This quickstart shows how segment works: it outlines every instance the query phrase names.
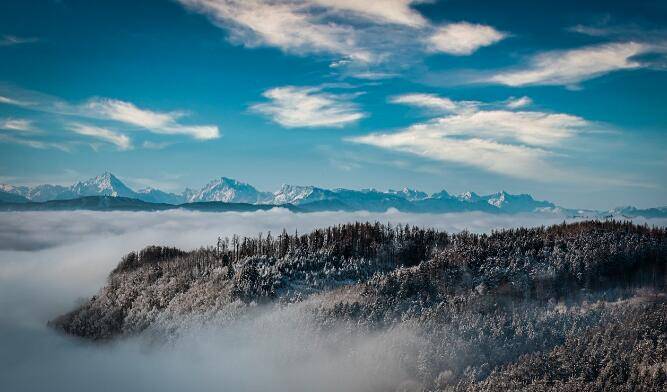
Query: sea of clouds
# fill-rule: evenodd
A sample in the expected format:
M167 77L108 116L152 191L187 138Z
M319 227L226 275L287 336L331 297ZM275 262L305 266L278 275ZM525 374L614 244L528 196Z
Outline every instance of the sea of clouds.
M348 334L334 345L308 329L308 321L296 305L284 311L258 312L258 316L225 329L205 328L187 333L169 344L161 344L142 336L101 344L88 343L56 333L46 326L47 321L73 308L104 285L107 275L124 254L151 244L176 246L185 249L214 245L218 236L251 235L269 231L275 234L285 229L304 233L314 228L355 221L377 221L433 227L452 232L462 231L485 232L502 228L548 225L562 222L564 218L552 215L491 215L483 213L409 214L392 211L384 213L352 213L330 212L298 214L281 209L248 213L206 213L175 210L163 212L30 212L0 213L0 389L8 391L132 391L285 390L377 390L402 381L397 352L404 356L422 343L416 331L398 329L361 337ZM665 226L665 220L637 222Z

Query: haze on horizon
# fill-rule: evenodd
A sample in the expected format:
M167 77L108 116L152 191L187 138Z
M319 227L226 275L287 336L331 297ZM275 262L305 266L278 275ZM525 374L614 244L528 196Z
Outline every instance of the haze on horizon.
M110 170L135 190L148 186L179 193L186 187L198 188L215 178L230 177L264 190L276 190L282 183L333 188L417 189L428 192L526 193L564 206L603 209L632 204L641 208L667 205L667 118L664 113L667 87L667 6L659 2L628 3L623 1L538 3L391 0L366 8L347 1L314 0L241 2L228 0L60 1L0 2L0 182L16 185L71 184Z

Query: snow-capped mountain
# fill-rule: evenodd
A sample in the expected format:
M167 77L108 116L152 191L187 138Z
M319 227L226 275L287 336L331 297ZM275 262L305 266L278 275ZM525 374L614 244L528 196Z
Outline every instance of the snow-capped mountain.
M273 193L272 197L269 204L274 204L278 205L285 204L291 204L295 205L304 204L317 201L330 200L335 199L335 193L329 190L324 189L311 186L300 186L283 184L279 190Z
M537 201L530 195L526 194L512 195L504 191L493 194L479 197L479 200L483 201L503 211L512 213L521 212L532 212L540 209L557 207L553 203L545 201Z
M138 198L136 193L116 177L108 171L100 175L82 182L78 182L70 188L71 192L78 197L93 196L106 196L121 197Z
M89 196L101 196L124 197L142 199L142 195L132 190L110 172L106 172L102 174L84 181L80 181L68 187L59 185L44 184L33 187L2 185L0 187L3 191L19 195L24 197L30 201L37 202L42 202L52 200L63 200L72 199ZM151 199L146 201L153 202Z
M234 203L267 204L272 199L272 195L267 192L261 192L249 184L225 177L220 178L212 181L198 191L186 190L184 193L187 202L218 201Z
M58 185L54 185L46 184L33 187L21 186L14 186L6 184L0 185L0 190L9 193L21 196L30 201L40 202L57 199L73 198L77 196L72 193L70 188Z
M74 199L87 196L127 197L150 203L163 203L177 205L185 203L218 201L216 202L253 204L266 209L273 205L293 205L297 211L330 211L334 210L382 212L392 208L407 212L441 213L471 211L494 213L537 213L589 218L626 217L642 216L648 218L667 218L667 207L640 209L633 207L621 207L606 211L571 209L560 207L548 201L540 201L527 194L511 194L504 191L486 195L469 192L453 195L444 190L429 195L422 191L406 188L399 190L380 191L373 189L353 190L341 188L326 189L313 186L283 185L273 193L261 191L249 184L225 177L221 177L210 182L200 189L186 189L180 195L149 187L135 192L111 173L106 172L101 175L68 187L57 185L41 185L33 187L0 184L0 203L19 203Z
M427 199L429 195L425 192L420 191L411 189L405 187L400 190L396 190L390 189L386 192L389 194L392 194L403 198L409 201L417 201Z
M470 192L466 192L456 195L455 197L459 200L464 202L473 203L480 202L481 198L477 193L468 191Z
M57 199L68 199L75 198L78 196L68 187L57 185L43 184L45 185L39 185L29 189L29 191L26 197L33 201L40 202Z
M0 191L1 191L18 195L23 196L27 195L29 191L30 188L26 186L15 186L8 184L0 184Z

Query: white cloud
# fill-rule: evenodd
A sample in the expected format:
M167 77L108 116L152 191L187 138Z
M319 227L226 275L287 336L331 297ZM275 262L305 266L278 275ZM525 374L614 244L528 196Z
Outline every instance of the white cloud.
M78 134L94 138L116 145L121 150L126 150L132 147L130 138L123 134L118 133L108 129L99 127L75 123L70 125L70 130Z
M159 128L172 123L182 115L181 113L160 113L144 109L140 109L131 103L121 101L112 99L98 99L89 101L85 106L88 109L107 118L147 128Z
M342 55L358 61L367 62L372 60L372 54L358 46L355 28L329 21L325 21L319 16L313 13L307 2L299 1L266 1L226 0L178 0L187 7L207 15L217 24L229 30L233 39L249 46L267 45L277 47L286 51L299 53L324 52Z
M550 153L542 149L516 145L505 144L479 138L461 139L444 136L437 132L432 132L416 127L412 127L404 131L390 134L374 134L351 138L350 141L413 154L432 159L471 166L488 171L520 178L537 179L544 179L544 176L556 172L542 159Z
M73 104L56 97L33 91L0 86L0 93L9 95L0 95L0 103L20 106L35 111L50 113L56 115L83 118L91 120L107 120L127 124L144 129L152 133L171 135L186 135L199 140L207 140L219 138L221 133L216 125L189 125L183 124L179 121L189 113L182 111L161 112L138 107L134 103L108 98L95 98L81 104Z
M214 139L220 136L218 127L213 125L195 126L191 126L179 124L177 120L185 114L182 112L157 112L139 108L132 103L111 99L94 99L84 105L85 109L92 115L125 123L138 126L146 129L154 133L165 134L184 134L202 140Z
M264 97L268 98L270 102L252 105L252 110L270 117L277 123L287 128L300 127L341 127L357 121L365 116L354 103L347 101L355 95L339 95L323 92L321 88L311 87L286 86L271 89L264 92Z
M4 96L0 96L0 103L18 106L23 106L27 104L27 103L11 98Z
M580 130L591 125L580 117L565 114L551 113L535 111L517 111L480 109L485 106L497 107L499 103L490 104L474 101L456 101L433 94L412 93L393 97L389 101L393 103L406 104L446 112L452 112L451 115L437 118L427 123L414 125L413 128L436 130L443 135L453 136L465 135L496 139L508 139L512 141L533 145L544 146L554 145L563 140L573 136ZM532 102L527 96L517 99L511 99L500 104L513 108L519 108Z
M310 0L310 2L328 7L336 10L349 11L368 18L379 23L385 22L414 27L426 26L427 22L418 12L411 8L411 5L422 1L407 0L361 1L357 0Z
M447 24L439 28L436 31L429 39L430 49L434 51L443 52L454 55L470 55L482 47L491 45L505 38L505 34L490 26L478 24L473 24L465 22Z
M562 147L565 141L590 128L592 124L582 118L566 114L531 111L489 110L479 109L485 104L467 105L429 94L409 94L403 96L393 97L392 102L446 110L454 113L416 124L394 133L378 133L350 138L349 141L412 154L436 160L466 165L492 172L520 178L543 180L567 176L548 162L557 155L545 148ZM467 110L460 110L461 106Z
M448 98L438 96L434 94L411 93L409 94L400 95L390 98L390 103L403 104L426 108L428 109L453 112L467 108L474 108L477 103L470 101L460 101L456 102Z
M512 109L522 108L523 107L528 106L532 104L532 99L526 96L522 96L524 97L516 98L511 98L507 101L506 106Z
M0 129L2 129L23 132L27 132L32 130L32 121L24 119L19 119L7 118L0 121Z
M615 43L598 45L569 50L547 52L534 56L526 67L497 73L486 79L485 82L497 83L512 86L537 85L575 85L582 81L600 76L614 71L639 68L643 66L641 62L632 58L652 50L649 45L636 42L628 42L626 43Z
M278 48L286 52L298 54L322 53L341 57L342 61L332 62L332 68L353 68L352 76L362 74L358 68L365 69L368 65L387 64L399 69L407 63L416 61L424 50L443 51L459 55L472 53L481 46L489 45L504 38L505 34L489 26L461 22L436 28L412 6L429 0L391 0L375 1L339 0L178 0L185 7L208 16L218 26L230 32L230 40L251 47L263 45ZM397 58L401 61L391 61Z
M590 125L587 121L579 117L566 114L530 111L481 110L473 112L464 113L440 118L431 123L428 123L427 127L434 127L446 135L469 135L483 137L490 139L508 139L512 141L539 146L553 146L564 140L573 136L582 129Z

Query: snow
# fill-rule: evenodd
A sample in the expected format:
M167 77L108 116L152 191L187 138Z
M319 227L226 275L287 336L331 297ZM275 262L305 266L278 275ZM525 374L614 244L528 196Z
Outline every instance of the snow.
M148 202L178 204L185 202L202 202L215 201L231 203L267 204L281 205L285 204L302 205L313 202L328 200L357 209L369 210L399 206L395 200L405 199L406 208L425 202L440 200L453 210L469 210L492 211L512 213L527 212L550 213L571 216L604 217L608 216L621 217L637 216L658 217L667 216L667 206L642 210L631 206L620 207L610 210L583 210L562 208L548 201L540 201L527 194L513 194L503 191L487 195L480 195L474 192L465 192L453 196L445 190L429 195L421 191L405 187L399 190L390 189L384 192L373 189L351 190L342 188L332 189L284 184L274 193L261 191L249 184L226 177L217 178L199 189L186 188L181 195L166 192L150 187L135 192L110 172L106 172L98 176L67 187L56 185L40 185L33 187L0 184L0 190L21 196L33 201L40 202L49 200L68 199L86 196L106 196L134 198ZM379 204L381 199L390 204ZM428 206L424 212L431 211Z
M193 192L187 196L187 202L211 201L215 201L239 203L247 203L256 204L261 203L267 199L267 193L259 191L249 184L225 177L220 178L212 181L206 185L201 189Z

